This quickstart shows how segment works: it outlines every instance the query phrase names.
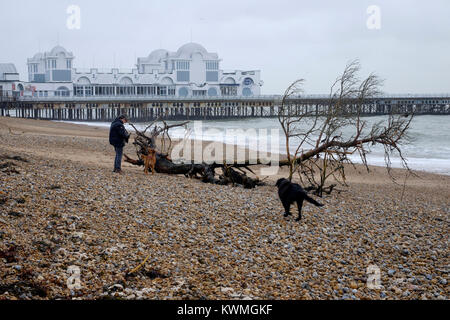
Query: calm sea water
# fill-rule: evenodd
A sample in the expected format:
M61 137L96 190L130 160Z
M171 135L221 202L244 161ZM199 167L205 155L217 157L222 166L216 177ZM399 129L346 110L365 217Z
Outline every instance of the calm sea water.
M268 151L277 151L281 153L286 153L284 137L277 119L254 118L256 119L246 119L195 121L191 122L186 128L174 128L171 132L171 136L175 138L185 138L188 134L191 139L202 139L206 141L216 141L244 146L255 150ZM450 175L450 116L439 116L425 115L423 116L416 116L413 120L410 130L411 141L402 146L403 154L407 157L409 166L413 169ZM384 155L383 148L379 146L373 146L367 158L370 165L384 166ZM363 118L370 124L388 121L386 116ZM278 139L273 139L278 145L278 150L270 147L270 143L263 143L265 138L270 142L273 135L278 135ZM401 167L400 159L396 155L391 159L393 167ZM111 124L98 122L88 125L107 126ZM350 131L344 129L342 133L346 136L351 135ZM290 148L294 148L299 144L292 140ZM360 158L356 156L352 158L356 162L360 162ZM145 127L145 124L138 124L139 128Z

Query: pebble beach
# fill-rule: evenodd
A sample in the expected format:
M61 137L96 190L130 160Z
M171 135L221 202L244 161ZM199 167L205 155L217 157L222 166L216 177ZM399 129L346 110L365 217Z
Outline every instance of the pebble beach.
M393 184L384 168L372 167L369 174L359 167L348 169L348 184L319 199L325 206L321 209L306 203L300 223L295 221L297 211L292 208L293 216L285 218L274 184L278 176L266 178L267 185L248 190L239 187L205 184L196 179L160 174L146 176L141 168L123 164L124 175L112 173L114 151L108 142L108 129L91 126L0 117L0 300L49 299L279 299L285 300L314 299L449 299L449 248L450 176L419 172L408 179L405 189L402 184L404 171L399 169L392 170L401 184ZM380 277L377 288L367 286L369 265L378 268ZM124 153L136 158L134 146L128 144ZM79 273L77 286L72 286L75 268ZM145 261L141 269L133 273L128 273Z

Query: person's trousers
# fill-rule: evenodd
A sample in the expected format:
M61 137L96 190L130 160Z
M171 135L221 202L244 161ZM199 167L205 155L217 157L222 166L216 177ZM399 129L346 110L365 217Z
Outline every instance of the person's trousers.
M114 170L121 170L121 166L123 151L123 147L114 147L115 149L116 154L114 164Z

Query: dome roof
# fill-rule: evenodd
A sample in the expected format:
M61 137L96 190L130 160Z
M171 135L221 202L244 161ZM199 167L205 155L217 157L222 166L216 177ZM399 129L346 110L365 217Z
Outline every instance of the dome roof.
M149 57L148 55L148 60L151 62L158 62L168 54L168 51L164 49L159 49L150 53Z
M17 71L15 65L11 63L0 63L0 74L11 73L17 73Z
M66 54L68 53L66 49L61 46L57 46L53 48L50 53L52 56L56 56L57 54L62 53Z
M36 53L33 57L32 59L37 60L42 59L43 58L43 54L41 53Z
M178 49L177 54L177 56L182 57L189 57L194 53L200 52L203 56L204 55L208 54L207 50L201 45L196 43L187 43Z

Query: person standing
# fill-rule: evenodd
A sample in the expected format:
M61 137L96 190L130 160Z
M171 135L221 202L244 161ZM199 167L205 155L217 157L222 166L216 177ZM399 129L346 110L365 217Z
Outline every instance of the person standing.
M112 172L118 173L122 173L121 166L123 152L123 148L125 145L125 143L128 143L130 135L125 129L124 124L128 122L127 116L123 114L116 118L112 123L110 129L109 140L110 144L114 146L116 154L114 164L114 171Z

